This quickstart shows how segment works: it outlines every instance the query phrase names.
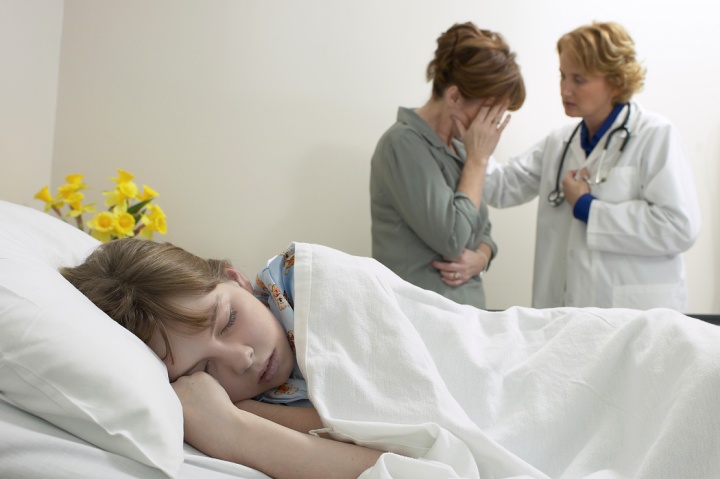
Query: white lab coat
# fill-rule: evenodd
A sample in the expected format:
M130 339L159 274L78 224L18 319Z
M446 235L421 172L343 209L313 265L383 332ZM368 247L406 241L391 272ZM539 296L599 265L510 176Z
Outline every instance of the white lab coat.
M700 230L700 212L690 165L677 131L666 118L646 111L633 101L628 126L631 137L617 164L610 172L605 183L590 186L595 199L592 203L587 224L575 218L567 201L555 208L546 199L554 189L562 151L576 124L558 129L520 156L503 165L492 159L488 167L484 199L493 207L502 208L519 205L539 196L538 206L532 306L538 308L569 306L623 307L641 309L666 307L687 313L687 289L684 263L681 254L692 246ZM627 106L620 114L588 158L580 146L580 132L576 134L568 151L562 173L586 165L591 175L595 173L607 135L624 121ZM619 132L612 138L605 159L606 169L617 156L625 133Z

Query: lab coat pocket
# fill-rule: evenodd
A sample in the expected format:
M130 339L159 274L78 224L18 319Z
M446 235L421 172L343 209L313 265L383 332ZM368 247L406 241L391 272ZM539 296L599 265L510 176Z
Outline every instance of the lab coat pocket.
M628 308L642 310L646 310L656 308L668 308L683 312L687 304L687 299L685 291L681 284L675 283L635 285L622 285L613 287L613 307L618 308Z
M609 173L605 182L595 185L591 189L591 193L598 199L611 203L617 203L640 198L638 168L631 166L615 166Z

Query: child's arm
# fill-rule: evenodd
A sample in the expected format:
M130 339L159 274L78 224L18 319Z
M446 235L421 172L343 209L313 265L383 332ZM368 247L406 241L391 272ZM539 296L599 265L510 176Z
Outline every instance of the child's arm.
M261 402L253 400L247 400L234 403L238 408L299 432L308 433L309 431L324 428L319 416L315 408L309 407L295 407Z
M203 372L179 378L173 385L183 407L185 440L194 447L210 456L246 465L277 479L290 478L356 478L365 470L373 465L383 452L346 443L316 437L296 431L238 408L230 400L227 394L212 377Z

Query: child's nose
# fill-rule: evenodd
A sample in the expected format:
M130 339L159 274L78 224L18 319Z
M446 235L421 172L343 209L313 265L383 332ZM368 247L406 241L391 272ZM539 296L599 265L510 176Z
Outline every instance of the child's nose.
M253 348L243 345L238 345L234 350L231 358L231 362L230 366L236 374L243 374L251 367L255 360Z

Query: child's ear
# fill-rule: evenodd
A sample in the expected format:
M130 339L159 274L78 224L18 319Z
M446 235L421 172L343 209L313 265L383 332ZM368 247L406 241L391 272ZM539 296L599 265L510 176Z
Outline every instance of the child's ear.
M233 281L237 282L240 286L248 291L248 292L253 293L253 288L251 283L246 276L232 267L228 267L226 270L228 277Z

